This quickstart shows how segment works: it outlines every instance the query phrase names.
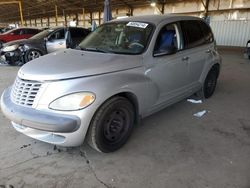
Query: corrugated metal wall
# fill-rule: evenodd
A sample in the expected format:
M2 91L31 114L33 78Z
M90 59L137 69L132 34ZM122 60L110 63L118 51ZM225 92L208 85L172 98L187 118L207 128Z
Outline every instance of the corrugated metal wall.
M235 46L244 47L246 44L249 39L250 41L250 20L229 20L225 21L211 21L210 25L212 29L216 39L217 43L217 45L230 46Z

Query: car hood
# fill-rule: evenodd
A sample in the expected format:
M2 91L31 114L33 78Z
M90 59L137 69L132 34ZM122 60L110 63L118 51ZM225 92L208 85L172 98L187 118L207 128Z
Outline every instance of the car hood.
M44 81L53 80L58 80L96 75L125 70L134 68L142 66L142 55L123 55L104 53L84 51L69 49L55 52L41 57L30 62L22 66L18 73L18 76L23 79L32 80Z
M35 39L19 39L21 40L17 40L9 42L4 44L3 47L7 46L16 45L16 44L21 45L34 43L38 43L42 41L43 40Z

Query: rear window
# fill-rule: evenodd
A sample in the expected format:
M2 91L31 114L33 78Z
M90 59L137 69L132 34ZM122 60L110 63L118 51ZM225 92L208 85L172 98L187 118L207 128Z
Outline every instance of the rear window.
M210 43L214 41L213 34L210 27L205 23L205 22L201 21L199 23L204 36L204 38L206 43Z
M186 21L181 21L181 25L184 37L184 48L192 48L201 45L205 43L205 39L203 33L203 32L200 25L200 21L193 20L190 20Z

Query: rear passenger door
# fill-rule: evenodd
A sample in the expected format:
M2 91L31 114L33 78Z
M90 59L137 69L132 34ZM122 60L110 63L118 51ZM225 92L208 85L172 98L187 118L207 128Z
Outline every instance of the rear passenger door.
M207 44L206 39L203 33L203 28L202 30L201 23L203 21L197 20L189 20L185 21L181 21L181 25L184 41L184 46L183 57L184 55L189 66L189 71L188 84L190 92L194 92L199 88L201 83L199 81L200 78L205 65L208 58L207 56L209 55L210 51L210 47L208 43Z

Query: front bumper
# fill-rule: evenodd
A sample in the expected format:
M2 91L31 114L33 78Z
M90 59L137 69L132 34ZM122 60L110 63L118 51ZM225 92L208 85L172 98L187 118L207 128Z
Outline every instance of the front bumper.
M15 65L21 63L22 63L23 54L18 48L17 50L9 52L2 52L2 53L5 57L7 63L11 65Z
M10 95L11 91L11 88L7 88L3 93L1 99L1 109L4 115L9 119L16 124L33 129L34 129L47 132L60 133L71 133L76 131L79 129L81 122L80 118L76 116L72 115L68 115L55 113L51 112L47 112L28 107L17 105L11 101Z

